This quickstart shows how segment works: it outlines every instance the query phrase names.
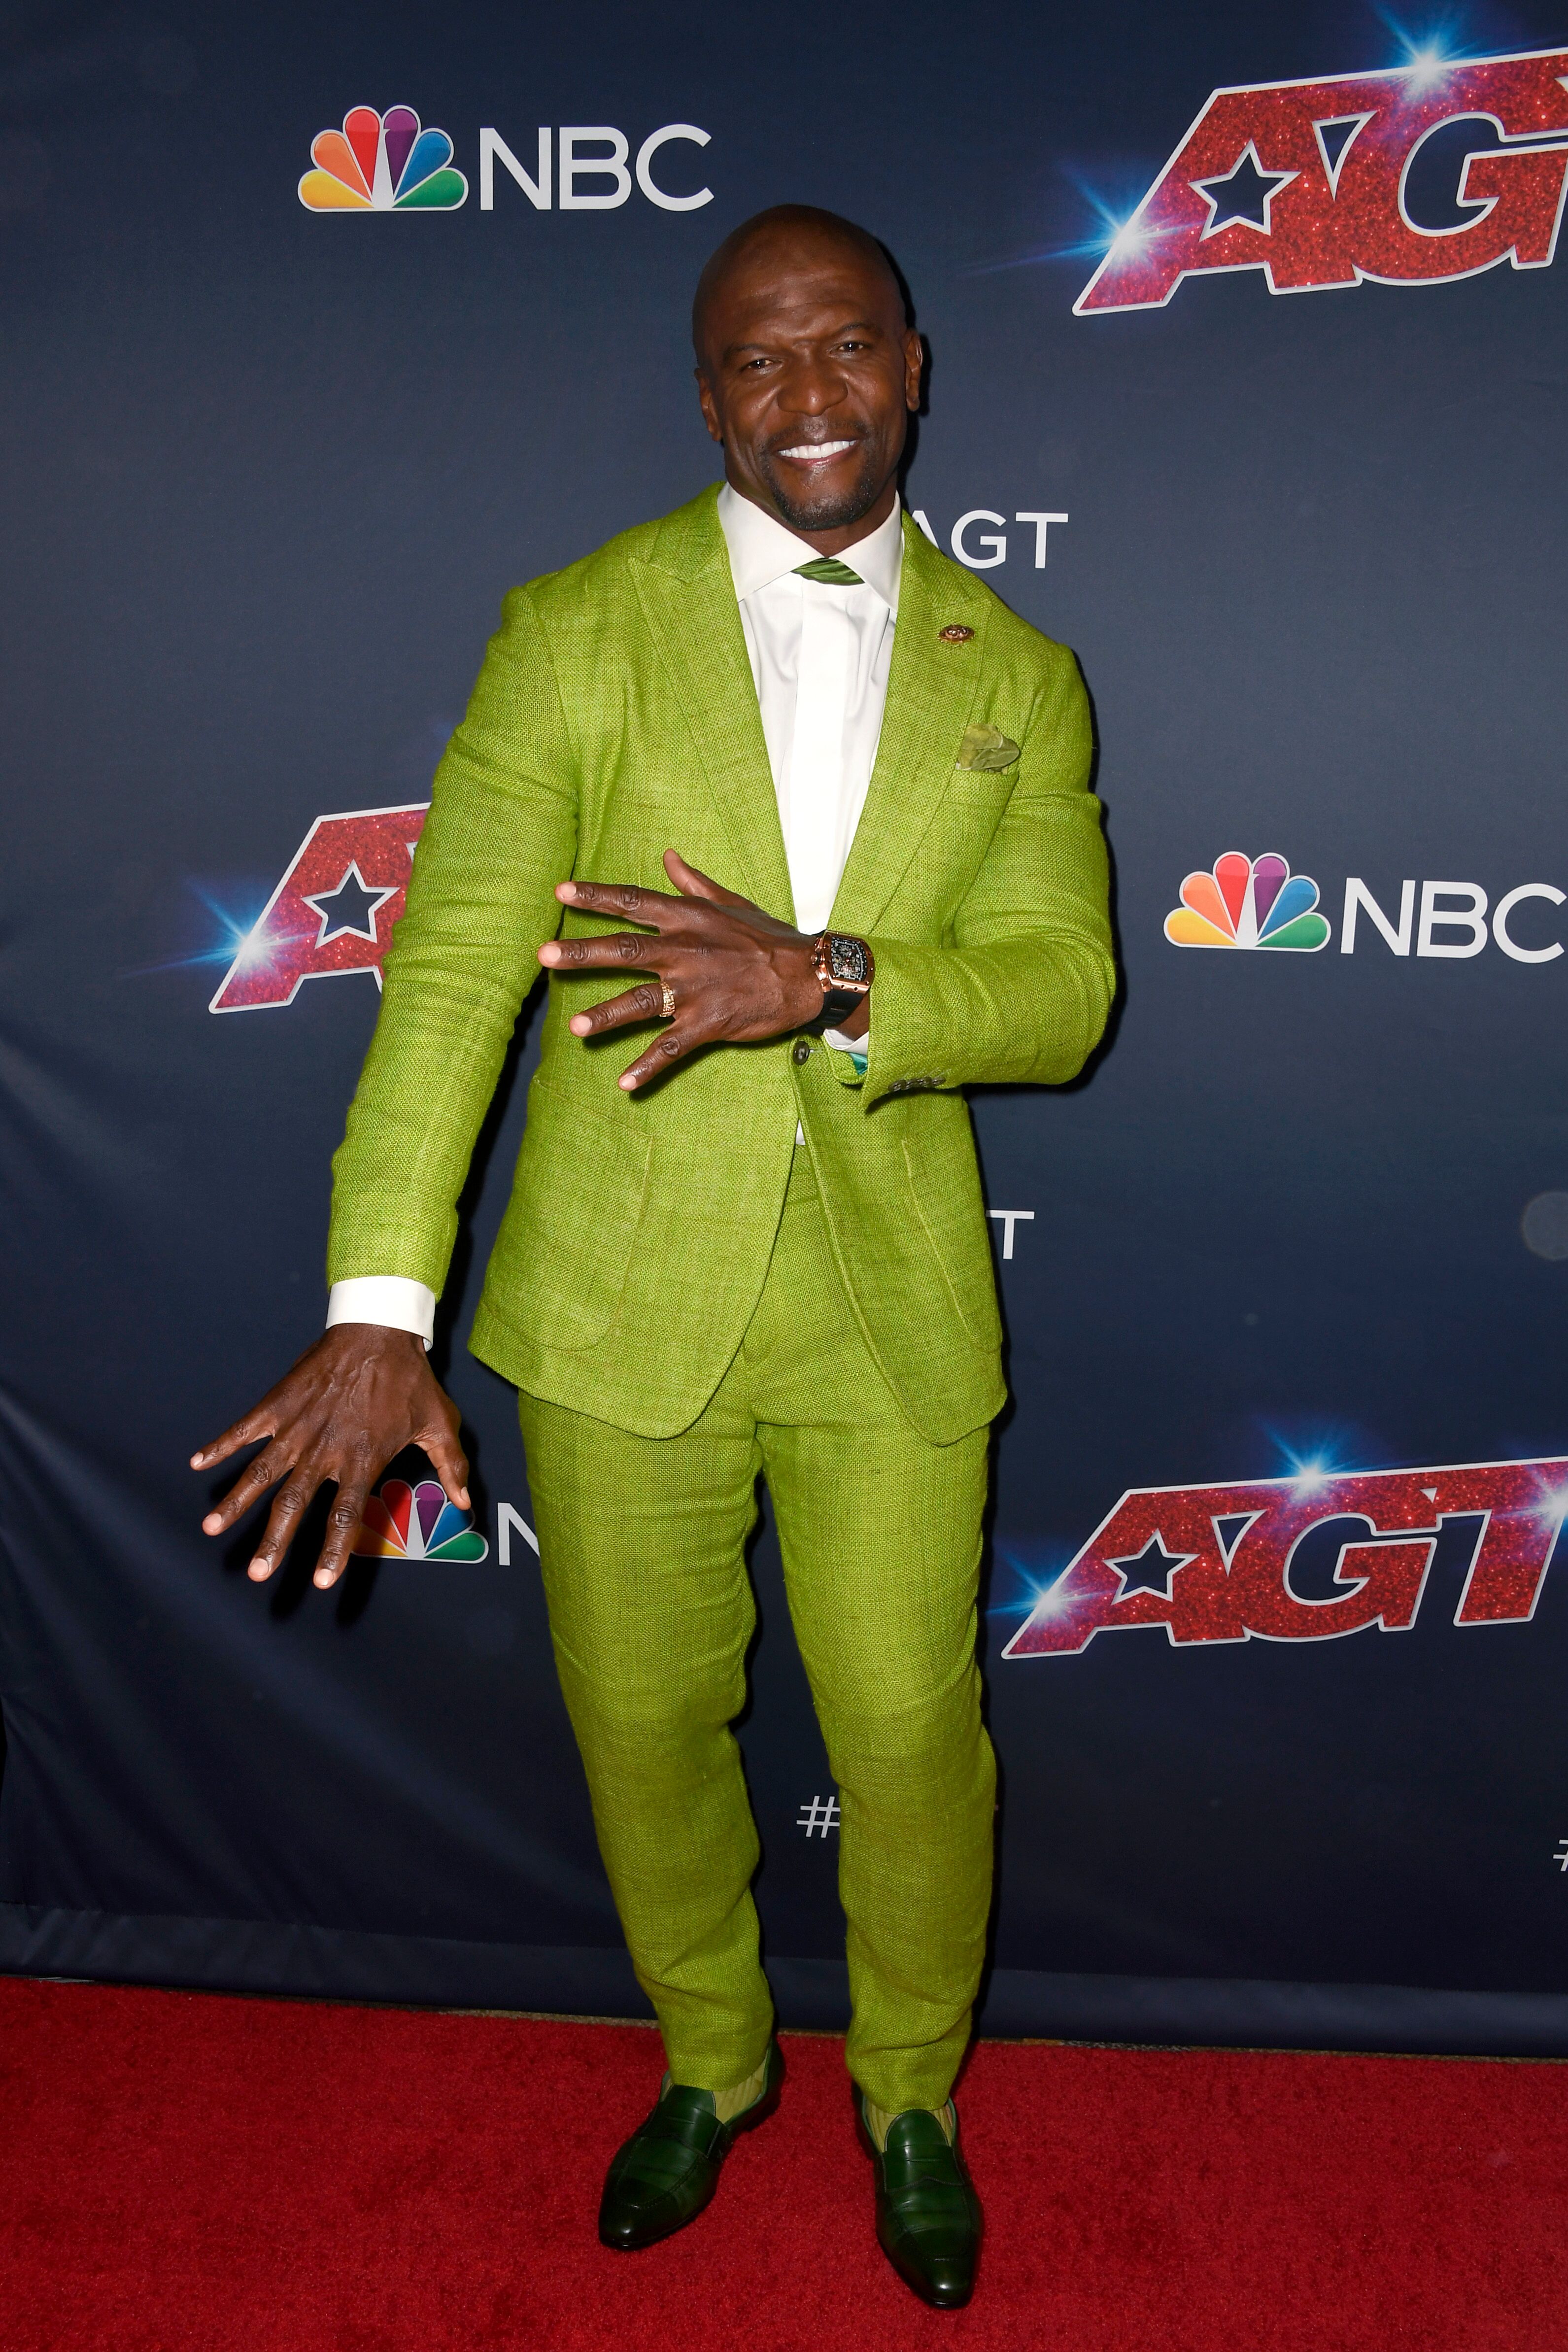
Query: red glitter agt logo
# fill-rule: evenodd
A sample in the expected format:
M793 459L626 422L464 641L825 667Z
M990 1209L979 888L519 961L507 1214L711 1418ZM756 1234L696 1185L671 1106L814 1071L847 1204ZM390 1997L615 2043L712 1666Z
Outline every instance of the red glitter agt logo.
M1386 1633L1410 1630L1433 1570L1462 1587L1454 1620L1460 1626L1527 1621L1532 1616L1568 1504L1568 1457L1524 1462L1337 1475L1309 1472L1291 1478L1210 1486L1129 1491L1037 1603L1002 1654L1008 1658L1079 1654L1098 1633L1137 1625L1163 1625L1172 1644L1326 1639L1378 1626Z
M1354 285L1366 278L1392 284L1436 283L1473 275L1510 259L1517 269L1552 261L1568 172L1568 51L1540 51L1468 61L1419 58L1405 69L1215 91L1148 194L1116 234L1103 261L1074 307L1077 313L1164 305L1186 274L1261 268L1275 294ZM1470 133L1452 156L1448 223L1423 226L1410 208L1411 175L1433 135L1464 119Z
M243 941L208 1010L215 1013L288 1005L306 979L369 970L381 984L381 965L393 927L402 912L411 864L428 803L323 816L315 819L260 917Z

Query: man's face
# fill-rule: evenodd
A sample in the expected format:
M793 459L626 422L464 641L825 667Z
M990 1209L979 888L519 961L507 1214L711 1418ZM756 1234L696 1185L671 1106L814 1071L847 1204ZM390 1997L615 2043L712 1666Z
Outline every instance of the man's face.
M908 414L918 406L921 358L919 337L906 327L899 295L887 272L849 245L799 232L758 241L739 257L709 300L698 377L702 411L710 433L724 447L727 478L735 488L803 536L835 535L869 517L874 524L891 511Z

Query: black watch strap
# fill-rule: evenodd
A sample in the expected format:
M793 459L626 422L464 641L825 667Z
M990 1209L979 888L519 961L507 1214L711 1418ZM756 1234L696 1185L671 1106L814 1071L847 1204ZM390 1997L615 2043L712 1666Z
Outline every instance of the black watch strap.
M865 1000L864 992L833 989L824 995L821 1013L805 1025L818 1035L827 1029L838 1027Z

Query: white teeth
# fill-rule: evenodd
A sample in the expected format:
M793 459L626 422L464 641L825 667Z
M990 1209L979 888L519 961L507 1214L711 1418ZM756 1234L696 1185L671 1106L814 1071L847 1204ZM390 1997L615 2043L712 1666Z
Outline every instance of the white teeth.
M848 438L826 442L803 445L780 451L781 456L789 458L814 460L836 456L853 447L856 444Z

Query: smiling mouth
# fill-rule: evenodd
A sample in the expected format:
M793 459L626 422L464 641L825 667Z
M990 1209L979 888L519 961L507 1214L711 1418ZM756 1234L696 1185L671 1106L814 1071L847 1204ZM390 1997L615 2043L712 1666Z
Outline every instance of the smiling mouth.
M817 464L834 459L858 446L857 442L851 438L802 444L776 450L773 454L779 457L801 464Z

